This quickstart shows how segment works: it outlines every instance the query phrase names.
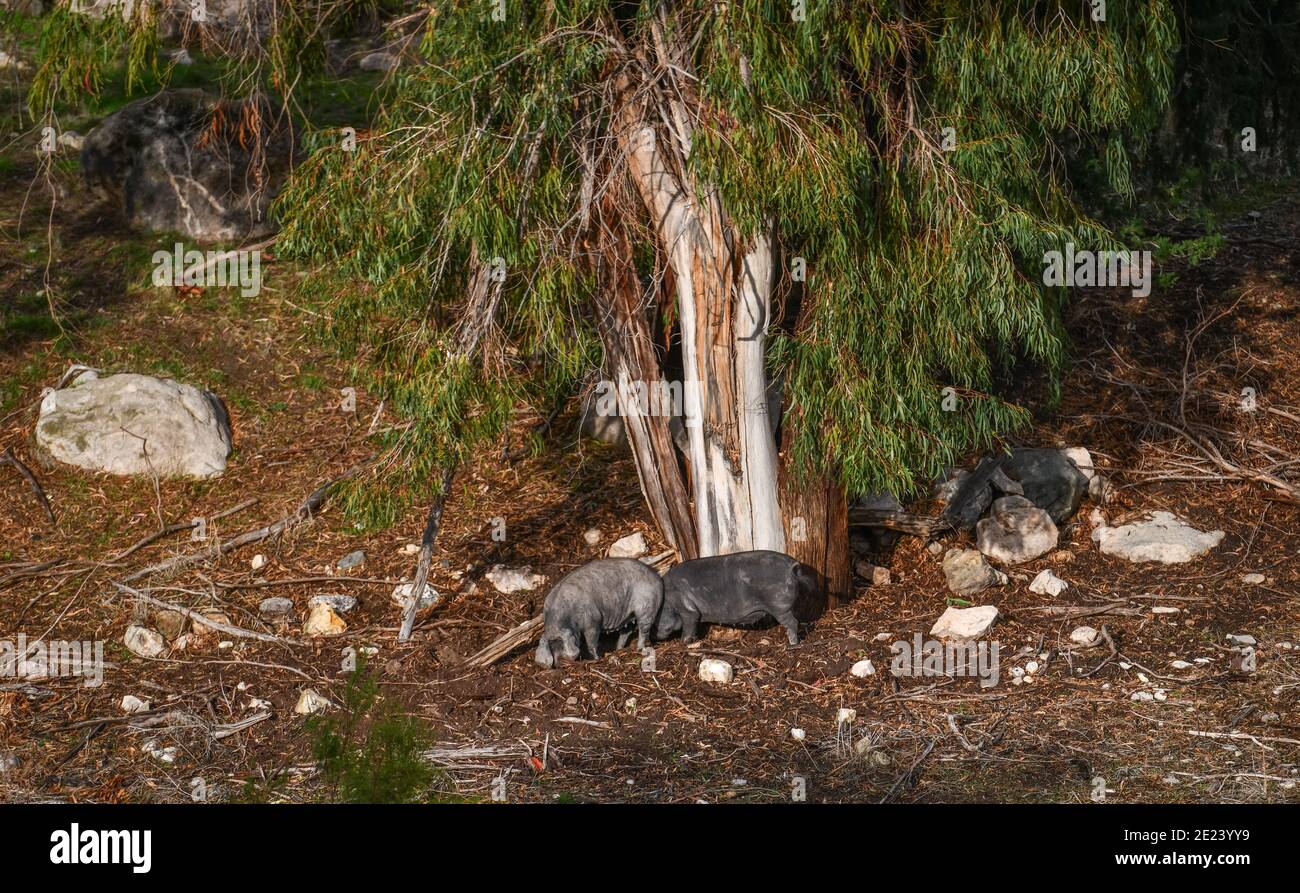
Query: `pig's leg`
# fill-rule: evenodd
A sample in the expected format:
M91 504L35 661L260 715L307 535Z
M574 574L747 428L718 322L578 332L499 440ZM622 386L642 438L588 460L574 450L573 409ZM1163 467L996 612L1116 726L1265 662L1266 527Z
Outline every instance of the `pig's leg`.
M620 635L616 647L620 650L625 648L633 633L633 630L629 629L623 631Z
M648 646L654 632L660 605L656 603L639 610L636 614L637 650L644 652Z
M596 627L588 627L584 629L583 634L588 649L593 659L599 659L599 646L600 630L598 626Z
M684 608L679 612L681 620L681 628L682 630L681 639L685 644L695 640L700 615L688 608Z
M799 638L799 634L798 621L791 610L787 608L784 612L774 615L778 622L783 626L787 633L789 644L793 646L798 644Z

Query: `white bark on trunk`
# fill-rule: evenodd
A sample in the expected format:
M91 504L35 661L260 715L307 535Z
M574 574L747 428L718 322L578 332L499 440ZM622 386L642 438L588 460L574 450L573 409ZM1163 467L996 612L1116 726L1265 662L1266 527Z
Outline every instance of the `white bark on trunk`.
M735 276L735 233L730 229L716 194L697 196L678 179L641 108L624 107L620 136L633 178L654 220L674 274L681 330L692 489L699 555L706 556L755 549L785 550L784 530L778 501L777 454L768 410L764 351L765 331L770 308L773 255L771 232L759 234L740 262L740 277ZM680 152L690 139L686 115L672 109L679 169L685 169Z
M778 496L777 453L769 411L768 388L764 359L766 334L769 319L773 272L772 236L763 232L743 260L738 312L735 317L736 359L736 403L740 412L741 468L749 509L750 549L785 550L785 537Z

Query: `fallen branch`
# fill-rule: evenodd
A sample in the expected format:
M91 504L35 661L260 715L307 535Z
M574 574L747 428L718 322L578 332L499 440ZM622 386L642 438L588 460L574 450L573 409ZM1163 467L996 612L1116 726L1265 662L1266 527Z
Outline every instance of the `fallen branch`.
M196 527L201 522L197 519L189 522L179 522L162 528L138 541L123 551L112 556L108 561L113 562L120 561L142 548L168 535ZM213 515L209 520L218 520L242 511L261 501L258 497L252 497L235 506Z
M937 738L931 740L929 744L918 758L903 775L899 776L884 797L880 801L881 804L887 803L904 782L914 778L916 772L921 765L930 755L937 743L939 739Z
M271 717L271 711L262 711L236 722L215 727L211 733L214 740L219 740L236 734Z
M544 623L543 616L537 616L517 626L500 636L464 662L462 666L480 668L490 666L516 649L530 644L540 636Z
M1288 738L1269 736L1262 736L1239 732L1225 733L1208 732L1195 730L1183 730L1191 736L1219 739L1248 740L1262 746L1261 742L1282 743L1296 745L1300 745L1300 740Z
M1102 614L1112 614L1128 616L1141 616L1145 613L1142 609L1128 606L1125 598L1102 605L1094 606L1077 606L1053 605L1029 607L1023 610L1031 612L1041 613L1066 619L1075 619Z
M264 633L253 631L212 620L200 613L178 605L160 600L120 583L113 582L114 586L127 594L132 598L165 610L175 611L184 615L194 622L220 632L237 637L284 644L293 644L290 640Z
M173 571L192 564L220 557L245 545L279 535L300 523L313 517L325 500L339 483L355 475L364 466L358 466L312 492L296 510L267 526L246 532L218 545L215 549L211 548L189 553L148 566L126 577L124 582L130 582L149 575Z
M532 755L532 748L524 744L504 744L457 746L444 744L425 751L422 755L431 762L449 766L468 761L527 758Z
M431 567L434 545L439 528L444 507L449 496L455 468L449 467L443 471L439 491L431 503L424 530L410 599L404 609L403 618L398 637L398 643L406 642L410 637Z
M56 525L56 519L49 501L35 474L20 460L16 457L11 449L7 449L0 456L0 463L6 463L12 465L27 482L30 488L43 508L51 525Z
M581 725L607 730L612 728L609 723L601 721L595 721L580 717L559 717L552 721L557 722Z

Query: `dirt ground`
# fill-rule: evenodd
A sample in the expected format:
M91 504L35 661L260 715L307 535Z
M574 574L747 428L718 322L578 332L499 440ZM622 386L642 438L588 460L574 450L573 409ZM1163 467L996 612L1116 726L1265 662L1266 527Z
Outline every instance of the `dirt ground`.
M211 799L329 800L295 704L304 687L341 700L343 650L370 648L384 698L427 725L444 767L435 796L492 800L493 788L508 801L789 802L802 781L809 802L1088 802L1102 778L1108 801L1300 801L1300 648L1300 594L1298 508L1261 474L1295 482L1300 436L1300 190L1278 190L1226 224L1227 245L1195 266L1177 257L1157 265L1167 276L1146 299L1116 291L1080 293L1068 319L1077 352L1060 401L1014 443L1087 446L1113 487L1104 510L1112 522L1160 509L1227 536L1208 556L1184 565L1140 565L1101 555L1090 538L1087 501L1051 555L1010 569L1012 581L975 597L1000 609L1001 683L983 690L974 678L894 678L889 643L926 633L948 602L939 553L906 536L883 557L893 578L881 586L858 580L856 597L806 626L800 645L788 648L779 629L712 630L702 644L660 643L652 673L633 649L543 672L524 648L489 669L464 670L464 658L539 611L548 584L638 529L659 552L628 456L618 448L577 441L572 413L559 419L540 458L483 457L456 480L430 581L446 598L421 617L412 643L398 647L393 586L411 575L424 515L419 505L382 533L349 529L334 504L280 536L131 584L164 602L221 611L234 626L277 637L277 642L192 631L187 645L148 661L122 647L126 625L149 612L113 586L141 568L203 547L183 529L128 549L168 525L245 506L208 526L219 542L291 514L308 493L372 455L368 429L398 422L361 389L353 414L338 408L350 371L318 346L291 267L271 262L261 296L241 300L233 290L186 294L148 287L146 258L155 247L85 201L68 166L53 171L65 195L47 232L48 196L30 188L32 167L0 168L0 292L8 296L0 348L0 443L34 470L57 518L52 526L14 465L0 465L0 628L4 638L106 640L104 682L91 688L74 679L0 679L0 752L18 759L0 778L0 801L188 801L200 777ZM232 413L236 445L226 474L208 483L122 479L39 465L28 446L40 396L71 363L173 376L220 392ZM314 594L349 594L359 599L340 638L305 639L299 627ZM496 563L530 566L549 581L535 591L500 595L482 575ZM1233 669L1227 634L1251 634L1259 641L1256 669ZM1069 634L1080 623L1106 629L1116 646L1071 650ZM705 684L696 675L702 658L719 657L736 667L732 685ZM1056 598L1031 594L1027 582L1048 566L1071 585ZM268 595L293 599L291 622L266 623L257 606ZM64 307L69 331L60 334L43 310L47 275ZM128 718L119 705L126 694L152 702L152 713ZM1039 663L1032 682L1012 685L1012 668ZM362 548L362 566L338 572L339 557ZM878 670L864 679L848 673L864 657ZM513 445L538 417L521 410ZM1255 388L1257 410L1240 410L1244 387ZM506 541L493 540L493 518L505 519ZM158 759L154 745L177 748L172 763ZM857 711L852 723L837 724L840 707ZM593 526L604 534L594 547L582 535Z

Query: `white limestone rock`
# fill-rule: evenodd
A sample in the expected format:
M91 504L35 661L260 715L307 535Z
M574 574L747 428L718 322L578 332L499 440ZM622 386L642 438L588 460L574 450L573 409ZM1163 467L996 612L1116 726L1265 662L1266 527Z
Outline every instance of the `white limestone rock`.
M189 385L145 375L126 373L100 377L91 370L79 375L70 386L45 393L35 428L35 445L43 458L94 471L120 475L153 475L164 477L212 478L223 474L231 447L231 429L226 409L216 395Z
M1093 534L1103 554L1114 555L1135 563L1156 562L1167 564L1185 563L1194 560L1220 544L1226 534L1220 530L1204 532L1192 527L1168 512L1158 511L1149 514L1147 519L1116 527L1100 526Z
M930 630L930 636L939 639L963 641L977 639L986 634L996 621L999 613L995 606L978 606L969 608L948 607Z

